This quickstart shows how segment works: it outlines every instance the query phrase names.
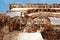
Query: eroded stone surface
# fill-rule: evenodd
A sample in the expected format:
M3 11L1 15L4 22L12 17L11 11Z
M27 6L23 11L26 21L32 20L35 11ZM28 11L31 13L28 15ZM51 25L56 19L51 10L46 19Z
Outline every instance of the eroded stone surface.
M18 31L12 33L10 33L6 35L5 34L3 40L43 40L42 36L40 35L42 34L35 32L37 33L28 33L24 32L26 33L22 32L22 33Z

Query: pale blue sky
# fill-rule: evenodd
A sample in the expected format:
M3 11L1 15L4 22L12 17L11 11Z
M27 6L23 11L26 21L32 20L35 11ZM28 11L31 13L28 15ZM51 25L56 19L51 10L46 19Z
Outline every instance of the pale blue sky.
M53 3L57 4L55 3L60 4L60 0L0 0L0 12L7 12L5 11L9 10L9 4L15 4L13 3L17 4L21 4L34 3L43 3L46 4L44 3L51 4L55 4Z

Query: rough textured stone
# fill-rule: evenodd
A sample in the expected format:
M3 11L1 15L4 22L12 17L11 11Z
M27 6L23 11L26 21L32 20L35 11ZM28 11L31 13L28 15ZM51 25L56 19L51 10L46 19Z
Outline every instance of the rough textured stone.
M37 33L28 33L22 32L22 33L18 31L17 33L17 31L6 35L5 34L3 40L43 40L42 36L40 35L42 34L35 32Z

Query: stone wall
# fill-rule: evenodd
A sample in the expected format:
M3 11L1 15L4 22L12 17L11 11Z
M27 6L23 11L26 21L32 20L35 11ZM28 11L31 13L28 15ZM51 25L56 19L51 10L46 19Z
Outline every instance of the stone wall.
M60 8L60 4L10 4L10 9L13 8Z

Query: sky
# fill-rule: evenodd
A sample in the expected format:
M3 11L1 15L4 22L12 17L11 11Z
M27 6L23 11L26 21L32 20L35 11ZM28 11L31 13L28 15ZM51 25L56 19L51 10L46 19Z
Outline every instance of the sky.
M21 4L34 3L41 3L46 4L44 3L49 4L55 4L53 3L58 4L60 4L60 0L0 0L0 12L7 12L5 11L9 10L9 4L15 4L13 3L17 4Z

